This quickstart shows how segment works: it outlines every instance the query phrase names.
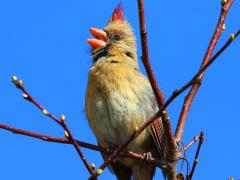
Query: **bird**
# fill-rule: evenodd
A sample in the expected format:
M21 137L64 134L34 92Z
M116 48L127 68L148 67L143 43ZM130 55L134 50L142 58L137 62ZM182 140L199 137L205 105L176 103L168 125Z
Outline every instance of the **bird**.
M128 139L131 134L139 128L147 121L158 111L157 104L152 88L149 81L139 69L136 43L136 39L132 28L124 16L122 4L121 2L114 10L106 26L102 29L93 27L89 29L94 38L86 40L91 47L92 65L88 73L88 81L85 99L85 110L90 127L96 137L98 144L104 147L115 149L121 145ZM128 150L144 154L149 153L155 157L163 158L163 131L161 119L157 119L154 123L143 131L127 148ZM118 180L129 180L133 177L134 180L150 180L154 176L156 167L152 164L143 161L126 158L118 158L111 163L109 168L116 176ZM103 158L107 158L106 154L102 154Z

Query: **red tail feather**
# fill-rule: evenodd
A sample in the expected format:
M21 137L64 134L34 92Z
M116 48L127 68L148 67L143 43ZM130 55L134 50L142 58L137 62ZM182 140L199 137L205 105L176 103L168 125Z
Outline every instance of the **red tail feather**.
M115 8L109 21L111 22L118 21L124 21L125 19L123 13L122 2L120 2L118 6Z

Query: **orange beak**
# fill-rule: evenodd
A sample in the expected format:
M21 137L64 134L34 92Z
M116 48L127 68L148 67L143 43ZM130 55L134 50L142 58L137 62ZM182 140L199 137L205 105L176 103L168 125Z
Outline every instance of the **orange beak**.
M100 29L94 28L90 28L89 30L91 33L95 38L96 39L87 39L87 41L91 46L93 49L97 48L106 47L106 43L108 39L106 32Z

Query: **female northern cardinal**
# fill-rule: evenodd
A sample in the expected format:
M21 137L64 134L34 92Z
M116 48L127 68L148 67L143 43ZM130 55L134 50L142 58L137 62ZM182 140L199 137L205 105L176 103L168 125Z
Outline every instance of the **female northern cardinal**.
M153 116L157 110L156 101L150 83L139 70L136 51L136 44L134 35L130 26L124 17L121 2L113 13L107 25L103 29L89 28L95 39L87 39L92 48L92 54L93 62L92 67L89 71L88 80L88 84L86 94L86 112L89 123L97 139L98 143L102 146L110 148L116 148L124 143L131 134ZM155 169L153 165L145 162L126 158L117 158L116 162L112 163L110 168L119 180L128 180L133 176L134 180L141 180L152 179ZM127 150L135 151L141 153L151 152L154 156L162 158L162 137L161 120L159 119L156 124L143 131L127 148Z

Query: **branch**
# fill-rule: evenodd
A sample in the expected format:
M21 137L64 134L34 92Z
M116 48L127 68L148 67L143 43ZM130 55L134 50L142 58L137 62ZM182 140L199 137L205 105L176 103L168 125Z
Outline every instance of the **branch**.
M200 138L200 139L197 150L193 164L192 169L190 173L190 174L187 175L187 180L191 180L195 169L198 162L198 158L202 143L204 142L204 134L202 131L199 138Z
M154 93L156 97L157 102L159 107L161 107L164 102L164 98L163 94L160 90L158 86L157 82L150 64L150 61L148 51L147 33L145 21L144 8L143 0L138 0L139 19L140 25L141 42L142 50L142 60L148 76L150 82Z
M0 123L0 128L9 131L13 132L11 133L19 134L31 137L45 141L50 142L52 142L64 144L71 144L71 143L68 139L64 138L60 138L52 136L50 136L38 133L16 128L3 124ZM152 157L150 157L150 158L136 152L130 151L126 151L128 152L121 152L119 156L124 157L135 159L151 163L162 168L166 167L162 164L159 159ZM114 151L111 149L100 146L95 145L81 141L77 140L75 140L79 146L89 149L101 152L107 154Z
M31 131L24 130L17 128L16 128L3 124L0 123L0 128L5 130L10 131L15 134L19 134L31 137L45 141L49 142L53 142L65 144L71 144L71 143L68 139L64 138L60 138L52 136L50 136L34 132L29 132ZM99 151L107 153L108 151L108 149L103 147L94 145L89 143L86 143L82 141L75 140L79 146L93 150L98 151Z
M63 114L60 119L57 118L49 112L39 103L29 94L23 85L23 81L22 80L18 80L16 76L13 76L12 79L13 82L19 90L20 89L23 93L23 97L30 102L34 104L37 108L41 110L43 114L49 117L62 127L65 131L65 136L74 147L76 150L80 158L91 175L92 173L93 175L93 171L92 169L89 165L80 148L77 143L74 139L70 130L67 126L65 122L65 117Z
M141 42L142 48L142 60L148 76L149 80L155 96L159 109L161 108L161 107L164 103L164 98L163 94L160 90L152 69L150 63L150 61L148 51L147 32L146 28L144 11L144 7L143 0L138 0L139 19L140 25ZM166 111L166 113L162 117L161 116L162 120L164 130L164 134L167 142L168 142L167 147L169 153L172 151L176 151L177 147L176 148L175 142L170 123L169 118Z
M193 144L199 140L199 136L195 136L192 140L191 142L190 142L184 147L180 150L181 154L182 154L188 150Z
M222 1L222 6L221 11L218 22L216 28L216 29L210 42L204 57L201 65L200 70L208 63L211 57L217 43L223 31L223 26L228 12L233 2L233 0L228 0L226 1ZM194 84L186 97L183 104L180 116L175 133L175 135L174 135L177 142L180 142L182 139L183 131L188 113L194 98L199 89L201 85L201 83L197 83L195 84ZM199 74L198 78L199 82L201 82L204 76L204 69L201 74Z
M162 124L161 124L157 121L152 121L151 127L156 133L154 138L158 139L160 143L162 140L162 132L159 132L159 127L161 130L161 126L163 126L163 133L164 141L167 142L163 145L166 147L166 155L167 159L170 159L174 162L168 163L172 165L168 167L165 173L169 179L169 174L171 174L171 176L176 176L177 156L177 150L178 148L172 132L172 130L169 117L164 107L164 112L165 113L161 114L161 118ZM164 98L159 88L155 77L152 69L150 63L148 52L147 33L145 21L144 8L143 0L138 0L139 19L140 25L141 42L142 48L142 60L145 68L152 88L158 105L158 107L160 110L164 103ZM165 157L165 153L161 155Z

